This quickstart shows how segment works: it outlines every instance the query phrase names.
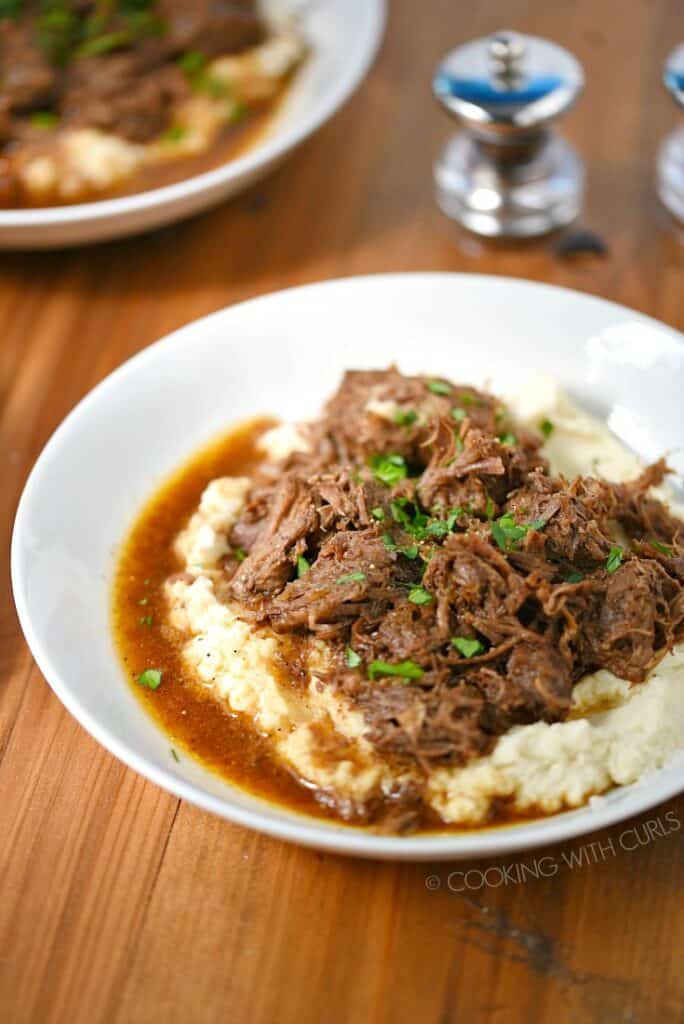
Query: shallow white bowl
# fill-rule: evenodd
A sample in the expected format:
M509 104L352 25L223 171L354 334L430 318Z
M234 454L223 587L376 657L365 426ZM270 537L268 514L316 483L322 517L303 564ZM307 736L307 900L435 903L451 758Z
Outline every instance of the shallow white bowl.
M386 11L386 0L318 0L312 3L299 4L303 30L310 44L311 53L294 80L285 99L262 138L243 155L212 170L165 187L118 198L67 206L26 210L0 210L0 248L33 249L77 245L134 234L179 220L226 199L252 184L271 170L293 149L314 132L333 115L357 87L369 68L382 38Z
M18 509L12 547L12 575L16 604L24 632L39 667L62 702L95 738L132 768L182 798L243 825L304 844L364 856L415 859L453 859L495 854L551 843L605 826L660 802L684 788L684 756L637 785L612 792L594 806L531 823L474 832L400 838L378 836L302 816L247 795L185 757L179 765L171 759L169 739L146 714L125 681L113 647L109 619L110 590L117 549L142 504L166 476L201 445L237 421L262 412L295 419L314 415L346 367L383 367L395 360L405 371L442 374L504 391L538 370L554 373L576 398L595 411L603 412L646 459L684 442L679 407L684 351L679 334L628 309L570 291L521 281L470 275L422 274L358 278L292 289L230 308L185 327L131 359L91 392L70 414L46 446L29 479Z

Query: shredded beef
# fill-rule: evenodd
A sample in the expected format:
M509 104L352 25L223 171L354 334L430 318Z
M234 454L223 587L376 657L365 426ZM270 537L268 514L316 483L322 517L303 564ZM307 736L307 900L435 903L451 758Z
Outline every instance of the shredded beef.
M368 738L383 754L426 770L437 764L461 764L490 750L497 737L515 724L563 721L570 709L573 684L586 673L601 668L638 683L684 633L684 549L681 524L650 490L668 473L664 462L656 463L630 484L612 484L594 477L554 478L540 451L542 439L519 427L493 396L440 379L403 376L391 370L348 372L320 419L308 427L310 450L261 467L230 540L247 554L241 564L226 560L227 596L239 602L244 616L285 634L326 637L333 661L320 683L344 693L365 716ZM400 801L394 809L405 826Z
M31 128L31 112L50 110L67 126L84 126L115 132L133 141L144 142L160 135L170 125L172 112L178 101L188 94L194 82L177 64L188 53L196 62L242 51L263 41L265 28L255 0L157 0L136 8L115 2L102 6L88 0L68 4L56 14L35 0L24 0L5 15L0 11L0 143L23 137Z

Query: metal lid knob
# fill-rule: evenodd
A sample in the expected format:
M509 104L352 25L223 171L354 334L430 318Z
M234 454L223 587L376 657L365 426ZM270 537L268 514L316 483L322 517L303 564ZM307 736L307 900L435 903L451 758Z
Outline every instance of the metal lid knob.
M666 87L679 105L684 107L684 43L673 50L669 55L666 61L663 76L663 80Z
M584 78L581 66L569 52L554 43L536 37L519 35L510 31L500 31L489 37L473 41L450 52L440 63L433 80L433 92L445 109L465 123L475 125L495 125L501 128L528 130L546 123L570 109L582 91Z
M482 235L523 237L541 234L572 220L579 212L585 175L580 161L565 141L550 131L550 122L569 110L582 92L584 77L581 66L569 52L550 41L505 30L468 43L450 52L440 63L432 80L433 93L445 110L459 121L462 129L445 148L435 166L437 199L443 211L472 231Z
M680 125L663 140L659 150L657 164L657 182L658 192L663 203L675 217L684 223L684 128ZM684 108L684 43L671 52L666 60L663 76L664 84L679 106Z

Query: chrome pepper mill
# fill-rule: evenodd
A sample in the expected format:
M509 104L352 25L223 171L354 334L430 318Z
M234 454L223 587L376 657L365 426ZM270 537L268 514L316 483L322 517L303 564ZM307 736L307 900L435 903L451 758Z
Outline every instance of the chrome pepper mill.
M657 170L657 186L661 200L674 216L684 222L684 127L680 127L665 138L658 155ZM684 108L684 43L671 52L666 61L663 79L666 87L680 107Z
M490 37L475 40L449 53L441 62L433 80L433 93L443 107L461 123L461 130L447 143L434 168L438 202L442 210L474 233L492 237L528 237L542 234L573 220L581 209L584 181L583 163L564 139L552 128L552 122L571 108L583 89L584 78L581 66L568 51L544 39L502 31Z

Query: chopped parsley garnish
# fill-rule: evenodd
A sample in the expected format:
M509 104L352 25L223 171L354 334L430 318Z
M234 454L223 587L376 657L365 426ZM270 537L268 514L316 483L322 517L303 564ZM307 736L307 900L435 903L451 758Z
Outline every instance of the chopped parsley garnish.
M243 562L247 557L247 553L242 547L238 547L233 550L233 554L235 558L239 562Z
M427 530L428 535L441 539L454 529L456 522L460 516L462 516L464 511L460 506L451 510L448 514L446 520L436 519L429 523ZM433 513L438 510L434 508Z
M346 663L349 668L354 669L358 667L361 663L361 656L351 648L351 645L346 647L345 657Z
M300 578L304 576L310 569L310 564L305 557L300 555L297 559L296 565L297 573L297 577Z
M138 684L155 691L160 685L162 680L162 671L157 669L145 669L137 678Z
M36 111L30 115L30 121L33 126L43 129L49 129L59 125L59 116L55 113L51 111Z
M427 591L424 587L418 585L411 588L408 594L408 600L412 603L421 606L430 604L433 600L433 595Z
M164 132L162 137L164 141L175 143L182 141L188 136L188 130L186 126L179 124L172 125Z
M236 100L235 100L229 113L227 116L227 120L229 124L234 124L238 123L246 117L249 111L249 107L246 103Z
M219 79L206 75L200 75L195 79L194 84L196 89L207 94L215 99L220 99L229 96L230 89L227 83Z
M207 63L207 57L202 53L198 51L187 51L178 59L178 64L185 73L191 76L201 73L204 69Z
M371 509L371 515L375 520L379 521L383 521L385 518L385 513L383 507L378 506Z
M525 537L530 530L538 530L543 528L545 524L544 520L537 519L527 524L517 524L514 519L513 513L509 511L496 520L491 522L491 533L500 549L506 552L514 549Z
M624 555L624 551L618 544L611 547L605 566L606 570L609 574L613 573L619 568L623 561Z
M425 537L429 517L405 497L400 497L390 502L390 510L394 521L413 537L419 540Z
M579 583L584 581L585 577L583 573L579 571L574 571L569 573L563 577L565 581L572 584Z
M449 511L446 521L449 531L452 531L458 518L459 518L464 514L464 510L460 507L457 507Z
M462 452L464 448L463 440L462 440L460 436L456 435L455 442L457 451Z
M453 407L451 410L451 415L453 419L460 422L464 420L467 415L466 410L460 407Z
M180 759L177 753L174 748L170 748L170 753L174 760L178 763L180 762Z
M417 664L410 660L405 660L397 664L393 664L378 660L373 660L368 667L368 677L373 680L380 676L395 676L407 679L419 679L424 675L424 670Z
M418 418L417 413L413 410L398 410L393 417L394 423L400 426L409 426L416 422Z
M7 19L16 18L22 13L23 0L0 0L0 19L7 18Z
M554 423L548 419L543 419L540 424L540 430L544 438L547 439L550 437L554 429Z
M438 379L433 379L426 383L427 388L434 394L442 396L447 396L451 394L453 390L452 386L446 382Z
M454 648L465 658L470 658L476 655L483 653L485 649L480 640L463 637L452 637L451 642Z
M503 445L508 446L514 446L517 442L517 438L513 433L509 432L504 432L499 435L499 440Z
M486 504L485 512L487 520L491 520L494 518L495 506L492 498L488 496Z
M336 584L340 585L352 582L364 582L367 578L365 572L357 571L340 577L335 580Z
M418 557L419 549L417 545L413 545L409 546L399 547L397 549L399 553L403 555L410 560L413 560Z
M393 486L408 476L408 470L404 457L398 454L394 454L382 455L378 454L371 457L369 465L376 479L387 486Z
M649 542L652 547L660 553L664 555L668 556L672 555L672 547L656 540L650 540Z
M419 550L418 545L402 546L398 545L390 533L386 533L381 536L387 550L392 552L396 551L411 560L413 560L418 556Z
M140 618L139 625L152 626L153 622L153 618L152 615L147 615Z

